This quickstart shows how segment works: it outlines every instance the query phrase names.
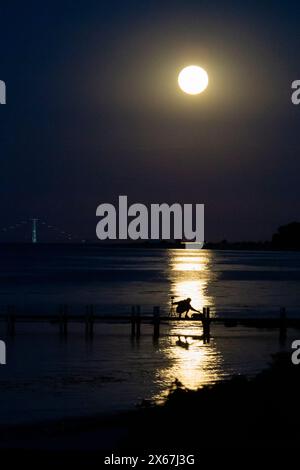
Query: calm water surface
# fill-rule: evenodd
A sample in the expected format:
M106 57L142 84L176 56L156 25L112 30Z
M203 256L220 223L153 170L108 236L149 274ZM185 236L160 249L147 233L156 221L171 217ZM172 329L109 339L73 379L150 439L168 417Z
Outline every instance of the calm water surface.
M82 311L82 306L91 303L97 305L97 310L105 313L127 311L130 305L139 304L145 309L151 310L153 305L160 305L165 311L169 310L170 299L172 295L178 298L191 297L196 308L200 309L205 305L210 305L218 315L230 314L235 310L243 310L244 314L259 311L263 314L283 306L289 307L291 313L296 313L300 305L300 253L284 252L211 251L205 250L155 249L98 248L85 246L81 247L47 247L30 245L6 249L0 246L0 304L14 303L26 310L42 309L49 311L57 311L57 305L63 302L72 305L74 311Z
M213 326L211 344L204 344L200 338L201 328L197 322L187 325L177 322L171 325L163 325L158 344L153 343L150 326L142 325L142 335L139 341L131 341L128 325L96 325L94 340L86 342L81 325L71 325L67 341L59 337L57 325L18 325L15 339L7 338L3 324L0 337L7 340L7 366L0 366L0 383L1 393L0 418L2 422L38 421L63 417L108 412L133 407L144 399L159 400L164 398L176 378L189 388L196 388L236 374L252 374L267 366L271 354L283 348L289 349L291 341L299 336L297 331L289 331L289 337L285 345L279 344L277 331ZM146 313L159 304L165 312L169 311L171 297L182 298L191 296L193 305L198 309L210 304L214 315L277 315L280 306L286 306L290 315L296 316L300 310L300 253L246 252L224 252L184 250L100 249L90 247L78 248L23 248L0 249L0 291L2 310L9 303L14 303L21 312L56 312L58 303L68 303L75 313L82 312L87 303L95 303L97 311L102 313L127 312L131 304L139 304Z

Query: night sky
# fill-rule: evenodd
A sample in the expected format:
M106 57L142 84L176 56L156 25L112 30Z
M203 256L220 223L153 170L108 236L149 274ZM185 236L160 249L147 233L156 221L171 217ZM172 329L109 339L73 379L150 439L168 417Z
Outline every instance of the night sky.
M131 202L205 203L206 240L253 240L268 239L279 225L300 219L300 186L299 182L300 154L300 108L291 104L291 82L300 78L300 2L263 2L159 1L80 1L20 1L2 2L0 11L1 25L0 79L7 83L7 105L0 106L1 198L1 226L35 215L88 238L95 238L96 208L101 202L116 202L118 195L127 194ZM183 94L177 86L177 74L185 66L194 63L204 67L209 74L210 84L204 93L194 97Z

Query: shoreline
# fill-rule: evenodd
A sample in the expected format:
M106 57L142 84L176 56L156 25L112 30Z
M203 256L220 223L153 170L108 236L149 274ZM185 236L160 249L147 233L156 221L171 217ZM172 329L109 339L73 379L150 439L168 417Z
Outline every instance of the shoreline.
M105 452L117 450L134 449L140 452L151 442L151 449L172 449L174 445L183 450L191 448L229 447L233 445L242 448L266 446L285 448L298 444L298 420L300 413L298 406L298 392L300 384L300 368L291 364L290 355L286 353L274 354L272 365L252 378L241 376L233 376L228 380L193 391L186 389L176 380L164 405L145 406L133 411L77 418L72 418L33 425L6 427L0 426L1 433L0 446L2 450L22 449L32 451L57 452L68 452L72 449L74 455L81 452ZM219 438L215 442L212 432ZM143 425L143 435L138 431ZM195 423L197 423L197 433L195 433Z

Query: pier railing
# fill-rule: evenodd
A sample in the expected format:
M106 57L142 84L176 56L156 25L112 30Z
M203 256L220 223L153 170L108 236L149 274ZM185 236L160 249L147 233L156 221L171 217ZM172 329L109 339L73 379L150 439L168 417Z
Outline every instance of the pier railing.
M300 318L288 318L287 313L285 308L281 308L277 317L225 317L211 316L209 307L204 307L202 313L198 314L194 314L188 318L178 318L178 316L163 314L159 306L154 306L152 312L141 313L141 307L137 305L131 307L131 311L127 313L117 314L96 314L93 305L87 305L83 314L72 314L68 305L64 304L59 306L58 313L48 314L28 314L18 313L17 308L13 305L7 306L6 313L0 314L0 322L6 322L7 332L10 336L16 335L16 325L22 323L49 323L58 325L58 330L61 335L67 336L69 325L73 323L83 324L86 336L93 337L95 324L99 323L118 324L131 324L130 333L132 337L139 338L142 333L142 324L152 325L153 329L153 337L156 341L160 336L160 328L161 324L170 324L175 322L188 325L192 322L194 325L199 326L199 334L205 342L209 341L213 324L221 324L227 327L232 327L240 326L257 328L276 329L278 330L280 338L285 339L288 328L300 328Z

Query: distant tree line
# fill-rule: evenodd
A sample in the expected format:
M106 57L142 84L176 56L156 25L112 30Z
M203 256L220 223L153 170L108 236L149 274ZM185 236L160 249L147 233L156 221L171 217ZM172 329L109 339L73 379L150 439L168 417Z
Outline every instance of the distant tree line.
M227 240L223 240L215 243L211 242L206 242L203 248L212 249L218 249L247 250L300 250L300 222L291 222L290 224L283 225L278 228L276 233L274 233L270 241L256 241L228 242Z
M286 225L280 226L277 232L273 235L272 240L272 244L276 249L293 250L300 250L300 222L293 222Z

